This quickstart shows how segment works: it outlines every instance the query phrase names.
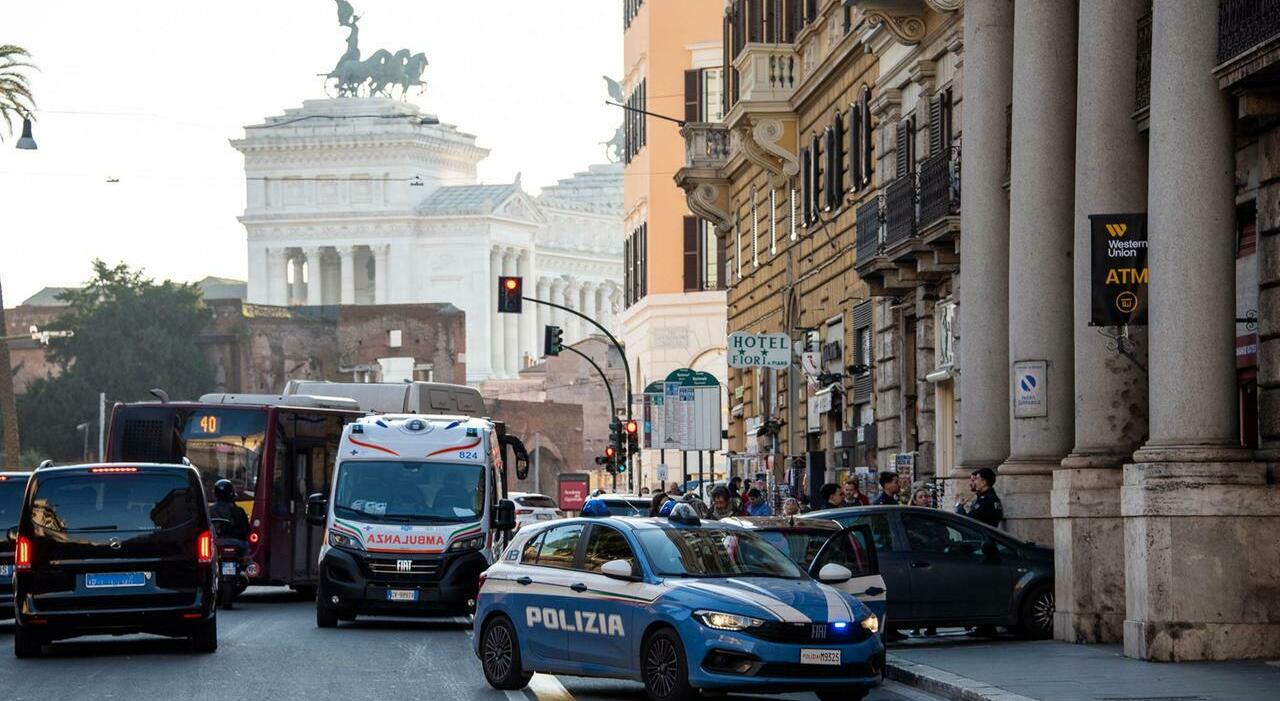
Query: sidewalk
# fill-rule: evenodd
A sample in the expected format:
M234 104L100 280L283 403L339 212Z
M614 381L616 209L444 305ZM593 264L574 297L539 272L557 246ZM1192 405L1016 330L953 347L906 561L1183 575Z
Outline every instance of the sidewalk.
M940 644L911 644L889 647L886 677L945 698L967 701L1173 701L1280 700L1280 661L1149 663L1123 657L1120 645L1077 645L1053 641L995 641L964 643L945 641Z

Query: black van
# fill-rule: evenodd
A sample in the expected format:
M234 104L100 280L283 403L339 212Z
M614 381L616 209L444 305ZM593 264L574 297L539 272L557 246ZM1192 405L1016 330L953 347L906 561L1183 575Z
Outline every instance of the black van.
M0 621L12 618L14 614L13 579L13 571L15 538L9 537L9 533L18 523L26 486L30 473L26 472L0 472Z
M147 464L101 464L39 469L31 476L15 535L15 656L38 656L46 642L85 635L147 633L191 639L196 652L213 652L217 646L216 612L217 558L205 497L197 471L190 466Z

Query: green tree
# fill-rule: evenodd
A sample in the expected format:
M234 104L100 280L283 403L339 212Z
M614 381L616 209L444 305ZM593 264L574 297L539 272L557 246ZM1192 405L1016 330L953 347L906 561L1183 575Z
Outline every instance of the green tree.
M7 134L12 135L14 119L30 118L34 103L25 71L35 67L26 60L30 54L21 47L6 44L0 46L0 121L4 122ZM0 458L0 466L7 465L16 469L20 462L19 426L12 378L10 374L11 364L7 343L0 341L0 426L0 444L3 448ZM2 288L0 288L0 336L7 335Z
M82 289L69 291L60 298L69 305L50 328L73 330L75 336L50 346L47 357L58 366L60 374L34 381L19 402L20 422L29 445L57 460L78 459L83 448L77 424L97 417L98 392L105 392L110 401L134 401L149 398L148 389L161 388L176 398L193 398L213 386L212 372L196 339L212 317L195 285L155 281L123 264L111 267L101 261L94 261L94 276Z

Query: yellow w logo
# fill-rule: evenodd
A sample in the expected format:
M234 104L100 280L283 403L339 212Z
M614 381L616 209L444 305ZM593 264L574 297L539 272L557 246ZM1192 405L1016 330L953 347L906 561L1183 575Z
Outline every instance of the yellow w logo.
M1121 223L1116 223L1114 224L1106 224L1105 226L1108 232L1111 237L1123 237L1127 231L1127 224Z

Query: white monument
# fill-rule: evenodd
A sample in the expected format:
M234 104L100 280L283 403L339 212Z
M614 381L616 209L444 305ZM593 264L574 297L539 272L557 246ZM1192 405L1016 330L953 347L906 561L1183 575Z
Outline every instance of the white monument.
M560 322L569 343L590 332L576 319L559 311L528 304L522 316L496 314L497 276L523 275L526 294L574 308L617 328L622 268L622 168L598 165L549 187L536 200L524 192L518 175L513 183L477 184L475 165L489 153L472 136L421 112L414 104L383 97L343 97L308 101L262 123L246 127L244 137L231 142L245 157L247 208L241 219L248 236L248 302L277 305L383 304L450 302L464 311L467 319L466 367L469 382L512 376L541 353L543 324Z

